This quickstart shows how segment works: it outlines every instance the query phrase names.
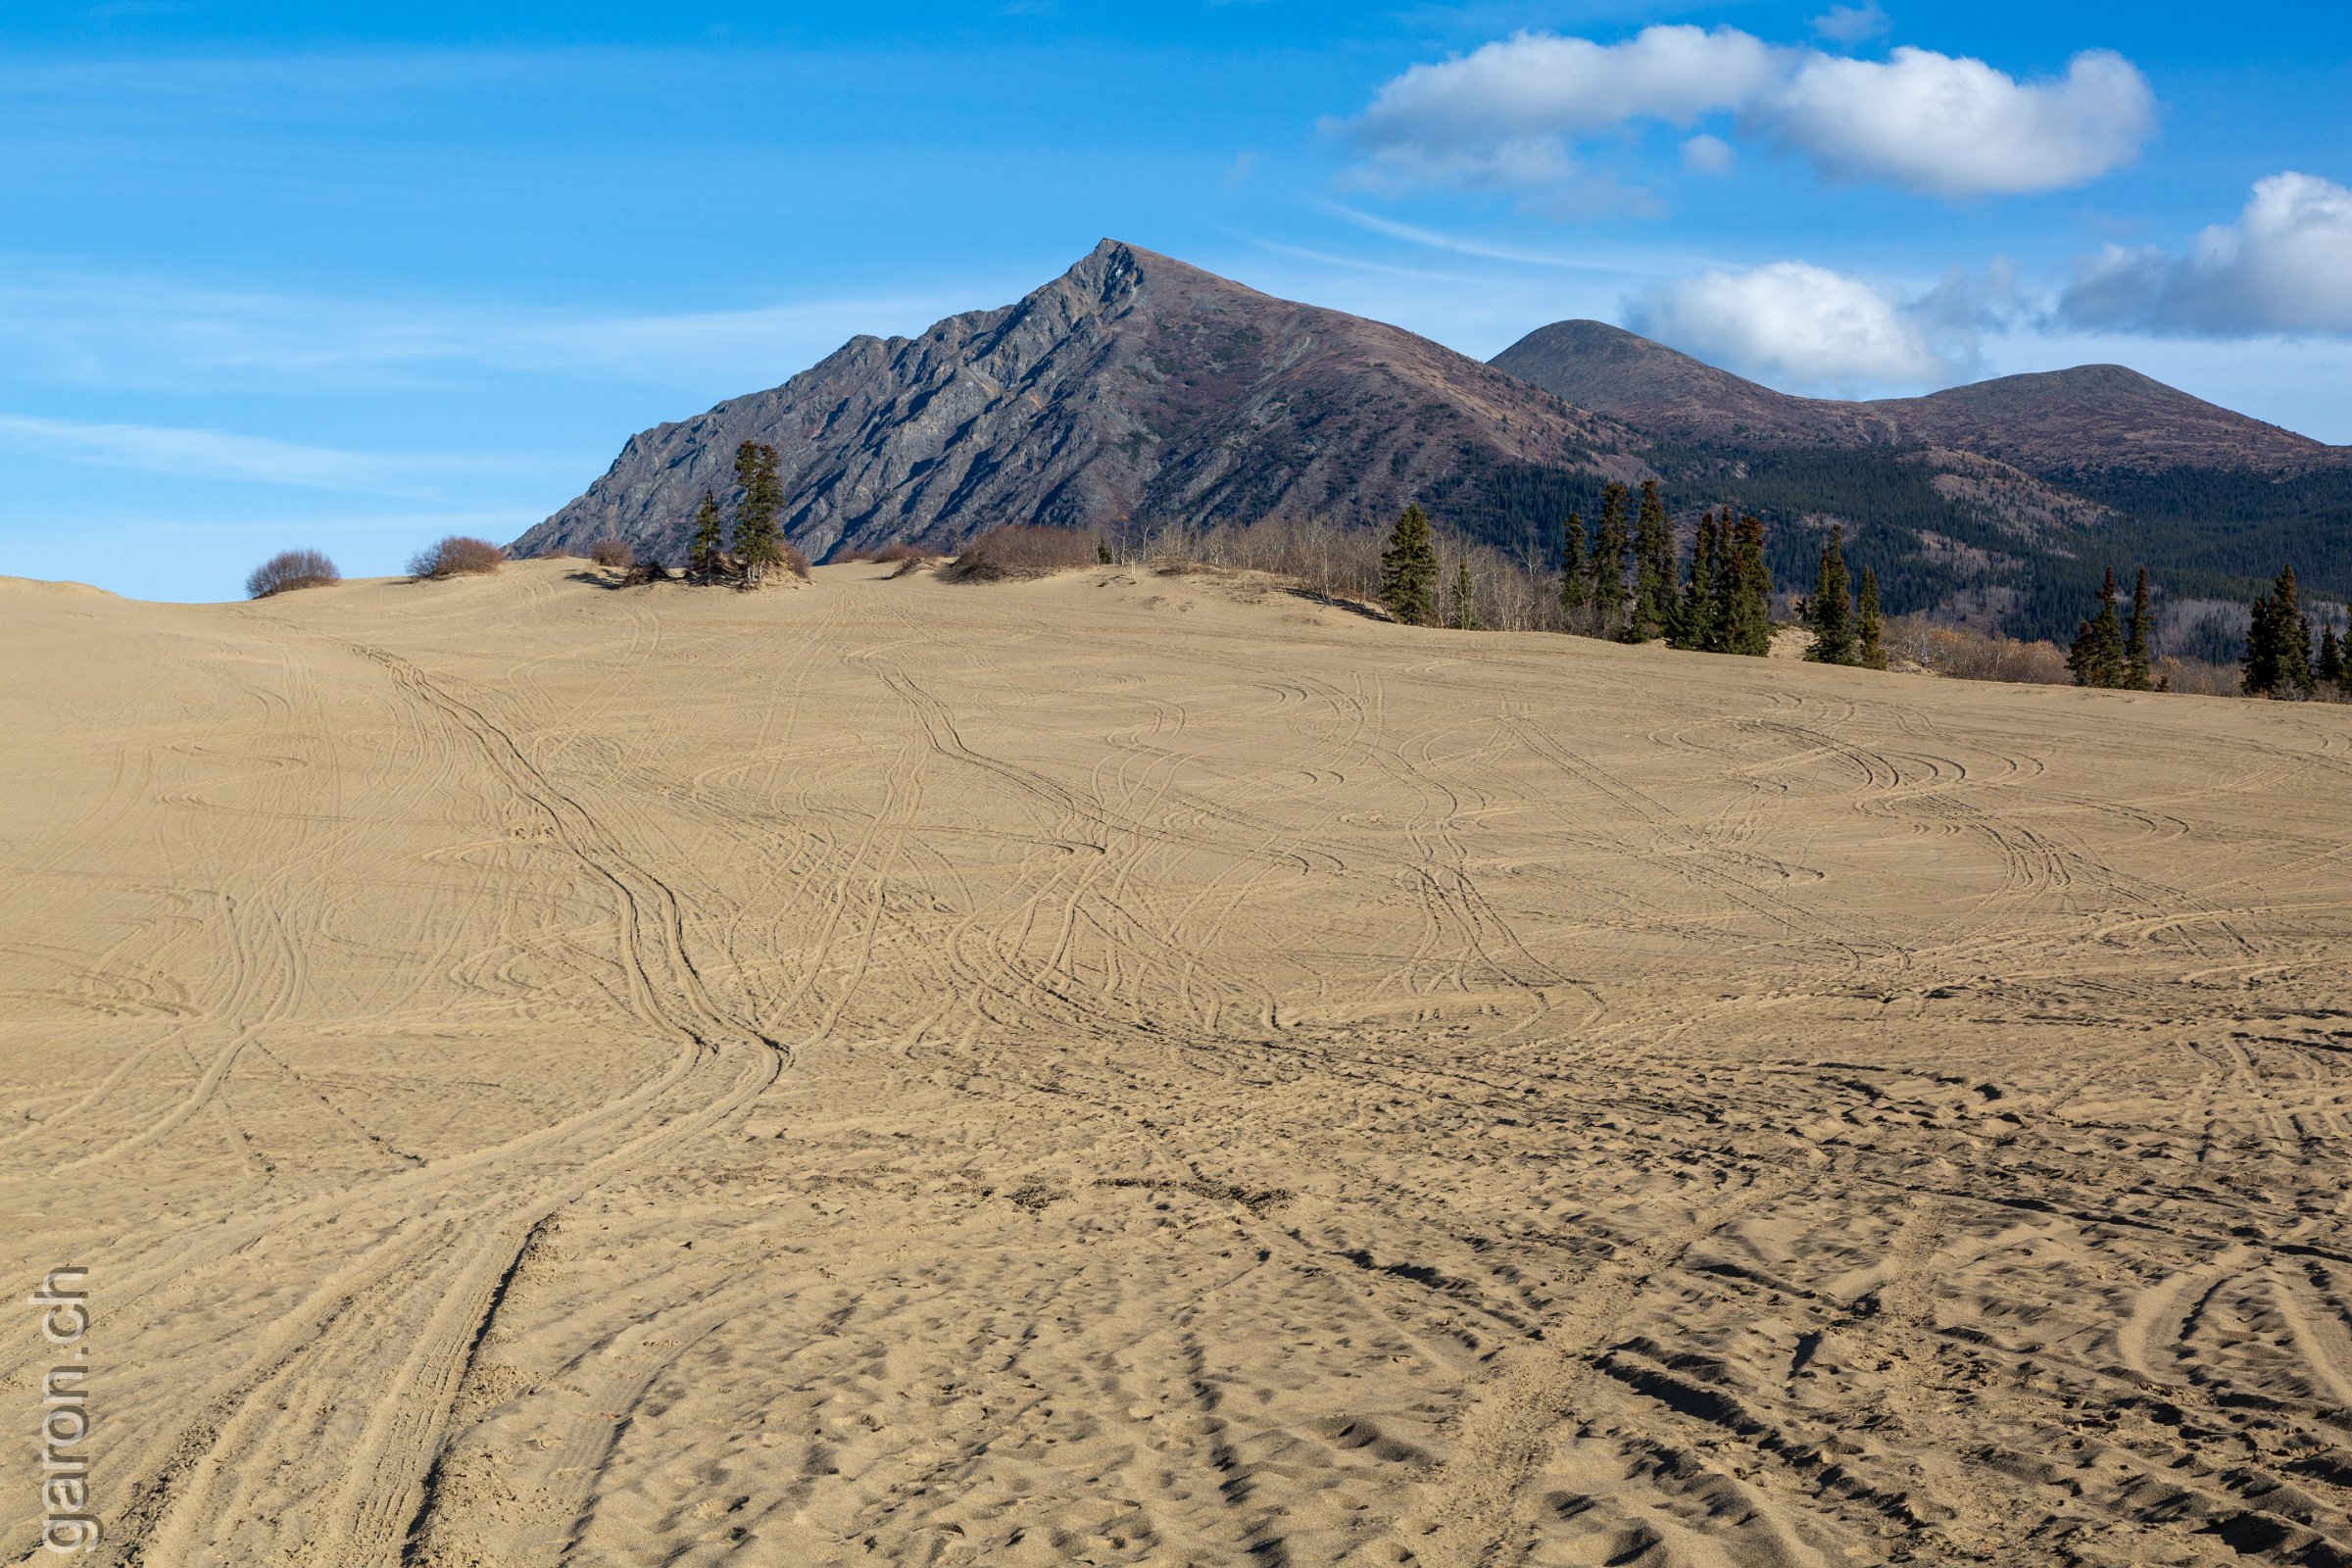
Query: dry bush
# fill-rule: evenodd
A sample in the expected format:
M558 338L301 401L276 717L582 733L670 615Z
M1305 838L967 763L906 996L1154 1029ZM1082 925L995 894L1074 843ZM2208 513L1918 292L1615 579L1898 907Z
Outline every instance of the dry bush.
M614 539L603 539L592 544L588 551L588 559L597 565L626 570L636 564L637 558L633 547L625 541Z
M932 567L935 564L936 558L914 555L903 560L895 570L889 574L891 580L896 580Z
M775 567L804 579L808 579L811 573L810 564L804 552L791 543L779 541L776 546Z
M1220 567L1267 572L1318 597L1358 604L1375 603L1380 589L1380 558L1389 538L1385 529L1350 527L1315 519L1268 518L1244 525L1201 528L1178 525L1163 530L1147 541L1141 554L1157 570L1178 572L1199 567ZM1480 626L1497 631L1563 630L1554 541L1531 537L1521 550L1509 553L1440 527L1436 535L1441 594L1449 593L1462 561L1470 564Z
M503 549L482 539L451 535L416 555L409 564L410 575L421 579L441 579L463 574L495 572L507 559Z
M326 556L317 550L300 549L281 552L254 569L245 583L249 598L259 599L293 590L333 584L340 580L339 570Z
M839 564L894 564L912 559L930 560L937 554L904 542L894 540L877 548L860 547L842 553L833 559Z
M2236 665L2170 657L2156 660L2153 667L2154 673L2169 691L2193 695L2234 697L2243 695L2241 669Z
M2002 635L1937 624L1917 613L1888 618L1884 640L1890 655L1914 662L1936 674L1954 678L2015 683L2065 685L2074 683L2064 651L2048 641L2024 641Z
M944 574L954 580L984 581L1041 577L1057 571L1098 564L1100 559L1098 542L1093 535L1074 529L1029 525L1004 525L987 532L965 547Z

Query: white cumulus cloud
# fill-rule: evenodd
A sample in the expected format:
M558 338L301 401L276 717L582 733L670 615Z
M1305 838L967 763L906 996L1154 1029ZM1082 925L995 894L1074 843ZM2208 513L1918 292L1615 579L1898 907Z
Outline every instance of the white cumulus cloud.
M1628 326L1710 363L1785 388L1845 394L1947 379L1955 368L1953 358L1938 349L1919 315L1865 280L1802 262L1787 261L1740 271L1710 270L1661 286L1629 303Z
M1884 63L1812 55L1755 113L1774 135L1836 173L1880 178L1943 197L2033 192L2078 185L2131 159L2155 128L2154 99L2145 78L2128 60L2110 51L2089 51L2074 57L2064 77L2024 83L1980 61L1901 46Z
M1634 118L1658 118L1679 123L1746 102L1780 74L1773 48L1738 28L1653 25L1626 42L1605 46L1582 38L1526 32L1441 64L1415 66L1384 86L1352 128L1372 146L1408 142L1446 145L1507 141L1611 124Z
M1360 151L1368 177L1398 184L1535 189L1582 174L1577 141L1610 127L1650 121L1689 130L1718 116L1740 133L1787 145L1834 175L1881 179L1945 197L2053 190L2082 183L2132 158L2155 129L2154 96L2136 67L2109 50L2077 54L2062 77L2021 80L1978 60L1903 46L1884 61L1853 60L1813 49L1775 46L1737 28L1659 24L1617 44L1528 31L1446 61L1413 67L1382 87L1361 116L1333 125ZM1703 146L1690 163L1704 172L1724 161ZM1835 27L1859 26L1867 16L1832 13Z
M2059 316L2076 325L2226 336L2276 332L2352 333L2352 189L2322 177L2287 172L2259 180L2237 221L2206 228L2185 255L2114 246L2083 262L2059 301Z

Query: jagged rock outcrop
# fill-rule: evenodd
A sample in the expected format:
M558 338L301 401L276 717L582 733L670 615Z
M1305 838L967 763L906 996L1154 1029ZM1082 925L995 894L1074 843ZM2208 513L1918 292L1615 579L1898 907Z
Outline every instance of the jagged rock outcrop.
M746 439L775 444L786 490L785 534L813 559L899 539L947 548L1001 522L1104 528L1244 521L1285 514L1375 522L1441 488L1470 506L1484 474L1533 470L1638 474L1626 431L1520 379L1396 327L1261 294L1151 251L1107 239L1069 271L1011 306L948 318L914 339L860 336L780 387L726 401L698 417L641 432L589 491L515 542L523 555L617 537L653 554L675 554L704 489L731 500L733 452Z

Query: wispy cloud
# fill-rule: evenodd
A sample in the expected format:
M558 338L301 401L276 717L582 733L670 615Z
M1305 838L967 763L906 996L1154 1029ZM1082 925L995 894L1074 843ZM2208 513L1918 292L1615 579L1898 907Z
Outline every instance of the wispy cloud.
M1470 276L1396 266L1297 245L1236 230L1235 237L1268 252L1344 270L1429 281L1473 285L1479 280Z
M22 274L0 285L0 338L24 371L79 384L149 390L203 392L319 386L346 389L423 384L482 368L533 374L590 375L657 385L742 390L780 382L859 332L910 332L969 302L906 294L831 297L707 312L601 314L475 305L403 304L244 291L209 290L155 278Z
M0 414L0 450L95 466L144 470L186 478L235 481L378 495L419 501L440 500L449 492L435 480L534 466L531 459L499 457L407 457L350 451L211 429L74 420Z
M1616 276L1632 273L1673 274L1700 264L1701 259L1686 254L1600 246L1575 256L1503 245L1391 220L1338 203L1319 200L1312 203L1317 210L1373 232L1422 246L1493 261Z

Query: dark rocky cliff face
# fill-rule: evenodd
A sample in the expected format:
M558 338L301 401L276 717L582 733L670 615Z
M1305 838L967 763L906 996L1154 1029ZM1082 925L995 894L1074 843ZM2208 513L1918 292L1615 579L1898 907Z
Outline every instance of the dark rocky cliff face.
M901 539L947 548L1001 522L1044 523L1106 530L1302 514L1372 523L1443 489L1462 508L1476 508L1482 476L1543 472L1637 475L1639 463L1618 454L1629 433L1511 375L1392 326L1270 297L1140 248L1106 240L1068 272L1009 307L947 318L915 339L859 337L780 387L731 400L695 418L639 433L588 492L516 541L521 554L618 537L658 554L675 554L704 489L731 501L733 452L746 439L777 445L786 488L786 534L813 558Z

